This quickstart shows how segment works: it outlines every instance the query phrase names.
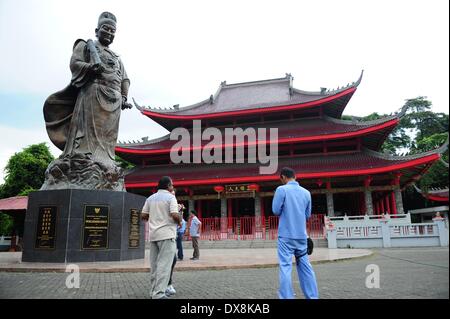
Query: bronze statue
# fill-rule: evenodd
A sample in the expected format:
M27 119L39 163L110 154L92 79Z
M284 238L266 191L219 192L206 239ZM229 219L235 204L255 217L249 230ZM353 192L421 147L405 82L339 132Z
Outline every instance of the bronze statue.
M61 156L50 164L46 171L45 182L40 190L74 188L83 189L124 190L123 173L114 160L121 110L131 108L131 104L127 103L128 90L130 83L123 64L118 55L110 49L109 45L113 42L116 30L116 18L112 13L104 12L100 15L95 31L98 41L76 39L70 63L72 75L71 83L64 89L49 96L44 105L44 116L47 130L50 140L63 152Z

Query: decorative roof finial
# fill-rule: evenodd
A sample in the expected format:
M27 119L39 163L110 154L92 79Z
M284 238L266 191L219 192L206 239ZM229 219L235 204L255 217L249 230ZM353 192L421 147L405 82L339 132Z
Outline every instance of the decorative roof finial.
M135 106L139 111L142 111L144 108L139 105L135 100L134 97L132 99Z
M364 70L365 69L362 69L359 79L356 81L355 86L358 86L361 82L363 76Z
M406 104L401 108L400 112L398 112L397 116L400 118L406 115L407 109L408 111L408 105Z

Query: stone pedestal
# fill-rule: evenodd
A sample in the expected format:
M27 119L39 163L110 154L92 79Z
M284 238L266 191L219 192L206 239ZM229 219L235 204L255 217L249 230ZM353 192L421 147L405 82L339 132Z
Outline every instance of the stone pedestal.
M29 196L25 223L22 262L51 262L64 263L110 261L118 261L145 258L144 224L140 219L140 213L146 198L142 196L125 192L67 189L65 190L51 190L32 192Z

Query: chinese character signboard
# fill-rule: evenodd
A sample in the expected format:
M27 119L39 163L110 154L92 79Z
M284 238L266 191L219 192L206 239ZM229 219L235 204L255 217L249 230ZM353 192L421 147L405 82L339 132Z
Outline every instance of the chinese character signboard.
M36 238L35 247L37 249L54 249L56 240L56 220L57 208L54 206L41 206L39 208L37 224Z
M129 243L129 248L138 248L139 246L140 232L140 211L137 209L131 209L130 212Z

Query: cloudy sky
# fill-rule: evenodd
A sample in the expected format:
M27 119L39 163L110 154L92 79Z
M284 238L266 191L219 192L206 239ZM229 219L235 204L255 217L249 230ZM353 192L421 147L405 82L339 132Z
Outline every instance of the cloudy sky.
M48 95L65 87L70 80L69 61L74 40L93 38L98 16L103 11L114 12L118 21L116 37L111 48L121 56L131 81L130 95L143 105L167 107L177 104L184 106L203 100L216 91L221 81L230 83L284 77L286 72L294 75L294 86L299 89L316 91L321 87L335 88L356 80L363 68L365 72L363 80L344 113L361 116L374 112L391 113L400 108L405 99L423 95L433 101L433 111L449 113L449 2L445 0L402 0L352 1L348 0L246 1L194 1L100 1L0 0L0 184L3 180L3 169L9 157L29 144L47 141L55 157L60 154L46 136L42 111L43 103ZM139 139L144 136L155 138L167 133L163 128L133 109L123 112L120 126L119 140Z

